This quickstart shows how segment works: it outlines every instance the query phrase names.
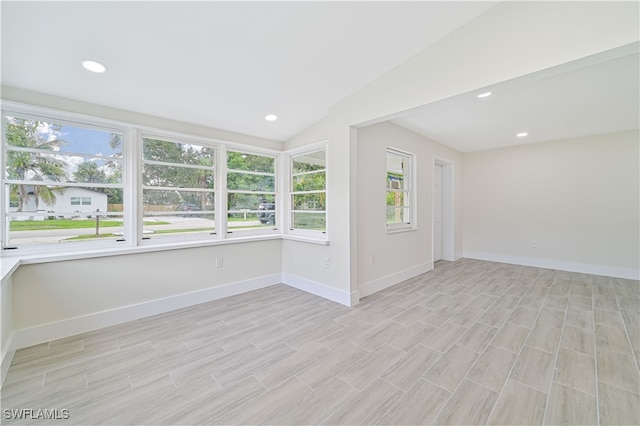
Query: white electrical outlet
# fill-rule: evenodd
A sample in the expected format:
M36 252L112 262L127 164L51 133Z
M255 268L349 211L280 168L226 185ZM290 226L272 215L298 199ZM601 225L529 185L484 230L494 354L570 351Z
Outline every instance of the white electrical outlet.
M376 261L375 255L371 255L370 258L370 264L375 264L375 259Z
M222 268L224 264L223 261L223 257L217 257L216 260L216 268Z
M325 269L330 269L330 258L328 257L326 258L324 258L322 262L322 267Z
M531 246L532 248L536 248L538 247L538 243L537 240L532 240L531 242Z

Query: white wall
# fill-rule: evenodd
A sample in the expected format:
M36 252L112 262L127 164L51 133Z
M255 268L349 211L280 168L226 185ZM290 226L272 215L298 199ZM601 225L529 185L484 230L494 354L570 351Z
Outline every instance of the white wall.
M14 331L13 312L13 280L11 275L4 276L3 272L3 277L0 283L0 345L0 355L1 359L0 368L0 383L3 383L9 368L15 349L12 344L12 340Z
M499 261L637 279L640 275L640 219L640 136L637 130L632 131L536 144L465 154L463 162L464 180L463 224L464 228L464 257ZM532 247L532 240L537 241L537 247Z
M361 297L433 269L432 232L434 157L448 160L456 171L454 194L454 213L454 228L455 232L454 245L461 256L462 249L462 218L460 206L461 200L461 169L462 155L456 151L390 122L358 128L357 152L358 172L357 187L357 272L359 293ZM417 192L417 200L416 230L396 233L387 233L385 204L386 190L386 150L389 146L415 154L415 188Z
M328 119L329 149L328 154L331 170L328 176L329 187L334 189L328 193L328 220L331 225L330 257L344 261L332 272L332 284L343 291L357 292L359 280L357 245L358 233L363 231L357 226L358 211L357 200L358 159L356 151L357 139L352 127L385 121L415 107L535 72L632 43L639 39L638 26L639 5L635 2L503 2L475 20L451 34L347 98L330 109Z
M345 216L336 215L330 200L327 204L327 233L330 245L321 245L287 239L282 242L283 254L283 280L288 284L296 287L347 305L357 304L358 300L357 292L353 291L347 286L341 286L342 281L340 277L349 263L349 255L339 254L335 247L343 247L344 233L337 230L344 222ZM285 143L285 149L291 149L319 142L328 141L328 120L324 118ZM334 171L344 166L345 159L331 152L332 148L327 149L327 190L329 198L343 186L340 180L335 178ZM329 268L324 267L326 259L329 259Z
M227 244L215 246L36 264L20 266L13 276L13 324L16 331L16 346L20 347L93 329L230 295L281 282L281 240L271 240L258 242ZM216 268L215 257L223 257L223 268Z

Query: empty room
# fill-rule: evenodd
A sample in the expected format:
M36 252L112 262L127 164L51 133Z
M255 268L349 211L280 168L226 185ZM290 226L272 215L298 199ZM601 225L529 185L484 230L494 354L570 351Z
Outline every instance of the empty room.
M2 142L0 146L0 274L1 424L273 425L563 424L640 425L640 2L636 1L193 2L5 1L0 2Z

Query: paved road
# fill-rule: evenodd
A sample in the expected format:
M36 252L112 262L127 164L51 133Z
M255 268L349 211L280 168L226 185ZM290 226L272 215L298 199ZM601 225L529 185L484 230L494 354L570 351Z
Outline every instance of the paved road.
M51 243L56 243L66 239L81 235L95 235L95 228L83 228L81 229L36 230L34 231L15 231L11 232L11 245L22 246ZM193 217L163 217L155 220L170 223L162 225L144 225L144 232L152 234L153 231L167 229L186 229L214 227L214 222L208 219ZM105 227L100 229L100 233L123 233L123 227ZM252 226L259 225L258 220L253 221L239 222L232 222L236 226ZM145 218L145 222L151 222L155 219Z

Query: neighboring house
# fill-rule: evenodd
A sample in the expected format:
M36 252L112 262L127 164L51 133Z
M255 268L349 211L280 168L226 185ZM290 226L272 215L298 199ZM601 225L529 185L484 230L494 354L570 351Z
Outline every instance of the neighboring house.
M92 213L97 211L106 212L108 204L108 198L106 194L84 188L74 187L67 187L64 192L56 194L56 202L51 206L41 199L36 203L36 197L31 191L23 207L23 213L32 212L54 212L55 216L62 216L66 218L74 217L78 213ZM22 216L15 219L18 220L44 220L46 216ZM18 207L12 203L9 211L16 212Z

